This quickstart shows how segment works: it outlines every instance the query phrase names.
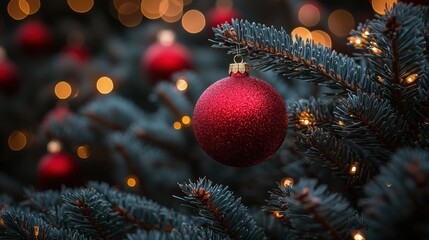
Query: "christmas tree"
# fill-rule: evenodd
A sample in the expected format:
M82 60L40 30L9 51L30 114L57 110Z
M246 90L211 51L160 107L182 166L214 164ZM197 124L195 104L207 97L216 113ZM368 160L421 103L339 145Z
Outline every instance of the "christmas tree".
M356 50L354 57L340 54L315 40L289 34L285 30L239 19L217 25L210 40L214 47L223 49L234 58L229 77L220 80L219 69L214 70L211 78L191 70L203 64L212 51L198 47L196 56L205 56L193 62L187 49L173 40L171 31L159 31L159 42L149 47L140 61L134 36L124 44L114 40L108 43L121 51L107 52L104 61L87 62L91 56L79 43L79 34L71 35L72 43L62 52L66 59L51 61L40 56L48 51L49 33L39 42L18 35L23 53L33 55L35 79L57 78L68 79L55 84L56 97L70 99L67 105L57 105L41 122L36 138L40 145L48 145L49 152L38 164L38 178L40 189L22 188L19 182L3 173L0 198L0 239L380 239L429 239L429 151L429 75L429 7L400 3L387 7L383 13L359 25L348 39ZM82 84L94 74L99 97L83 91L73 92L74 85ZM19 79L13 66L6 65L8 82L3 89L12 94L17 87L9 83ZM1 109L11 110L37 98L32 94L22 93L13 106L6 105ZM9 147L19 149L25 132L15 132L9 138ZM141 85L126 80L138 76L140 63L145 70L147 81ZM75 162L73 151L81 158L100 156L101 161ZM248 66L240 61L242 56L257 71L249 73L271 83L249 76ZM119 20L125 25L134 23L121 16L122 7L118 7ZM293 95L291 82L312 82L295 86L298 95ZM62 64L53 75L49 71L56 61ZM44 33L43 26L36 22L31 28ZM151 11L142 7L142 11L149 19ZM122 87L110 95L114 84ZM213 61L225 62L223 58L211 57ZM92 177L78 172L92 171ZM35 119L44 114L31 112ZM147 100L143 103L138 100L143 94ZM277 74L281 79L270 80Z

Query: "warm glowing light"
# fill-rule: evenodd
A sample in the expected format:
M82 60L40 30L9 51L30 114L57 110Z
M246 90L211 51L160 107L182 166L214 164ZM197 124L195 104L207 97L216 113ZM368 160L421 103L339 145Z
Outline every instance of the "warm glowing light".
M60 141L56 140L52 140L47 144L47 148L48 152L53 153L57 153L61 151L62 149L62 145Z
M188 84L186 80L181 78L177 80L176 83L176 88L180 91L186 91L188 87Z
M27 2L23 0L12 0L8 3L7 7L8 15L9 13L10 17L16 20L21 20L27 17L29 12L29 7ZM24 7L24 10L28 8L27 13L22 10Z
M332 46L332 42L330 37L329 34L321 30L315 30L311 32L312 37L315 44L320 44L323 46L327 47L331 47Z
M279 211L273 211L273 213L276 218L280 218L283 217L282 213L281 215Z
M175 123L174 121L173 128L176 130L180 130L182 128L182 124L180 122L176 121Z
M281 180L281 183L283 187L290 186L292 186L294 184L294 180L293 179L288 177L289 178L285 178Z
M174 43L175 41L175 33L173 31L169 30L160 30L157 35L157 39L160 44L164 46L168 46Z
M365 46L363 45L367 43L367 41L366 40L360 37L356 36L352 36L348 37L349 42L353 44L356 47L360 47Z
M30 15L35 13L39 11L41 5L40 0L25 0L29 6L29 10L28 14L30 14Z
M102 94L108 94L113 90L114 86L113 81L108 77L104 76L100 78L99 78L96 83L96 87L98 91Z
M24 132L20 131L13 131L9 136L8 140L8 144L11 150L15 151L19 151L23 149L27 144L27 137Z
M419 74L413 74L409 75L406 79L407 84L408 83L412 83L417 79L418 75Z
M18 3L19 7L21 10L21 11L27 15L31 14L30 13L30 7L29 3L25 0L19 0Z
M351 163L353 164L351 165L349 173L353 175L357 173L355 172L357 172L359 163L357 162L353 162L355 163Z
M340 126L344 126L345 125L343 121L339 120L341 121L338 121L338 123Z
M118 10L118 19L121 23L122 24L127 27L134 27L140 24L143 18L142 14L139 8L139 4L138 3L130 2L126 2L122 4L121 4Z
M187 32L195 34L203 30L206 24L206 21L204 15L200 11L193 9L188 11L183 15L182 20L182 25L183 27Z
M306 26L309 27L317 25L320 20L320 13L318 8L312 4L304 4L299 10L298 14L298 18L301 23Z
M353 236L353 240L365 240L365 238L361 232L359 231L358 231L354 233Z
M4 221L3 218L0 218L0 225L4 225Z
M137 180L133 177L128 177L126 182L128 186L132 188L135 187L136 187L137 183Z
M55 86L54 91L56 95L59 99L66 99L70 96L72 92L72 88L70 84L64 81L60 81L62 82L58 82Z
M85 145L80 145L79 147L78 145L77 151L76 149L77 154L80 158L85 159L89 158L90 155L89 146Z
M183 13L183 1L181 0L162 0L159 8L160 10L161 11L165 9L165 11L163 11L162 15L164 15L168 17L173 17L179 15L182 11Z
M34 226L34 235L36 238L36 240L39 234L39 226Z
M355 23L354 19L351 13L347 11L341 9L333 12L329 15L328 20L328 25L331 32L336 35L340 37L347 36L352 28L354 27Z
M74 11L79 13L83 13L88 12L92 8L94 4L94 0L67 0L67 2L70 8Z
M380 76L377 76L377 80L380 82L383 82L384 80L384 78Z
M371 47L372 52L376 54L382 54L382 50L378 49L380 48L375 47Z
M183 124L185 125L189 125L191 122L191 118L190 117L185 115L186 116L181 117L183 118L181 119Z
M397 3L397 0L372 0L372 4L373 10L377 13L384 16L386 7L387 5L387 9L391 9L394 3Z
M303 41L309 40L313 39L312 38L311 32L307 29L303 27L296 27L291 33L293 42L297 41L296 40L295 35L297 35L301 37Z
M386 183L386 185L389 189L392 185L391 183Z
M167 10L168 6L168 4L163 3L167 0L142 0L141 3L141 11L146 18L151 19L156 19L160 18Z
M180 12L180 13L174 16L172 16L162 15L161 19L168 23L174 23L178 21L182 18L183 14L183 11Z
M299 120L301 124L302 125L308 126L311 122L307 119L301 119Z
M366 29L363 33L364 38L365 37L368 37L369 35L369 31L367 30Z

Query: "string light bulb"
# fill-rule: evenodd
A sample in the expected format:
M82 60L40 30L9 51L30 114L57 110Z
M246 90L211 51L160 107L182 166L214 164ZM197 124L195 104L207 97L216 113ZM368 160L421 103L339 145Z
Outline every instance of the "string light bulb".
M128 187L133 188L137 186L137 182L136 178L135 178L132 176L131 176L127 178L126 182Z
M358 167L359 163L357 162L353 162L350 167L350 171L348 172L352 175L355 175L357 173L358 169Z
M77 154L81 159L85 159L89 158L90 155L89 146L85 145L82 145L78 146L76 150Z
M179 78L176 82L176 87L179 91L183 91L182 92L187 90L188 86L188 84L186 80L182 78Z
M70 84L64 81L61 81L56 84L54 88L55 95L60 99L66 99L70 96L72 92L72 88Z
M62 147L62 145L60 141L58 140L51 140L47 145L47 151L50 153L57 153L61 151Z
M112 91L114 87L114 83L113 83L112 79L106 76L102 76L104 77L101 77L97 80L96 85L97 90L102 94L108 94Z
M171 30L166 29L159 31L157 34L157 40L160 44L164 46L168 46L172 45L175 41L176 36L174 32Z
M19 151L25 148L27 144L27 138L26 134L22 131L14 131L9 135L8 140L8 144L10 149L14 151Z
M288 177L287 178L283 178L281 181L281 185L284 187L288 186L292 186L294 184L294 180L292 178Z
M413 74L409 75L406 79L406 82L410 84L412 83L417 79L418 75L419 74Z
M365 240L365 238L363 234L361 233L363 232L358 231L354 233L353 236L353 240Z
M36 239L38 238L39 234L39 226L34 226L34 235Z
M311 113L304 112L300 114L300 118L299 120L300 124L304 126L308 126L313 124L315 122L313 117Z
M382 54L382 50L381 50L378 48L374 46L372 47L371 48L372 52L376 54Z
M273 211L273 213L276 218L280 218L283 217L282 213L281 215L279 211Z
M369 35L369 31L367 30L365 30L362 35L364 36L362 37L368 37Z
M182 124L179 122L177 121L173 123L173 128L176 130L180 130L182 128Z
M191 122L191 118L189 116L185 115L186 116L183 116L181 120L184 125L189 125Z

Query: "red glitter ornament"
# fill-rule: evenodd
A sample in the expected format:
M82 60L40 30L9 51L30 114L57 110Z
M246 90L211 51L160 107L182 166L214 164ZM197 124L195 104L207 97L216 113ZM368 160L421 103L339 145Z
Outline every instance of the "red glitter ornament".
M16 32L16 41L19 48L23 53L30 55L43 55L49 52L52 48L52 36L50 31L47 26L43 23L39 21L27 21L20 25Z
M240 18L240 16L239 12L230 6L217 6L209 11L208 14L208 26L211 27L216 27L227 22L231 24L231 19Z
M56 189L60 188L62 184L69 186L74 186L78 184L79 174L77 163L75 159L71 155L64 153L49 153L42 157L38 165L37 170L37 174L40 186L45 189Z
M11 95L17 92L18 89L20 84L20 80L18 76L18 72L15 66L12 62L5 60L0 60L0 92L3 94L7 95Z
M149 81L154 84L161 80L168 80L173 73L183 70L192 68L191 54L183 45L176 43L156 43L149 47L142 57L141 63L144 71L147 75L149 77Z
M236 63L230 65L230 76L216 82L204 91L196 103L193 116L193 127L196 138L202 149L215 160L226 165L234 167L245 167L258 164L270 158L278 149L284 140L287 130L287 113L284 101L277 91L270 85L264 81L248 75L248 65L241 63Z

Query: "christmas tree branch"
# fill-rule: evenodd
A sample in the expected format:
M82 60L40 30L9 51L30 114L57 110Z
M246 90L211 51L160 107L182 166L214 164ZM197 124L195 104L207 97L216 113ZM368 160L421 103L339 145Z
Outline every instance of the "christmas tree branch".
M228 187L224 187L221 185L214 185L211 181L204 179L200 179L195 183L191 182L187 183L179 184L179 186L185 195L184 197L175 197L186 202L192 208L198 211L201 220L214 231L226 235L233 239L267 239L261 228L257 226L255 220L251 217L246 208L241 203L239 198L235 198L232 192L228 190Z
M429 151L405 149L400 151L393 156L392 160L388 165L381 169L380 174L375 179L365 187L366 198L360 202L363 207L368 218L371 229L367 234L369 239L400 239L404 238L417 239L426 239L429 235L426 230L429 225L429 221L427 217L429 214L429 208L427 204L429 200Z
M310 100L305 99L301 99L295 102L287 104L288 113L288 117L289 121L288 126L297 130L304 130L312 126L323 127L327 129L332 128L335 119L333 114L333 110L335 106L335 101L327 101L320 99L311 98Z
M136 135L138 138L143 140L153 145L163 149L174 155L180 157L178 158L186 159L188 155L178 149L173 145L167 142L161 140L150 134L147 134L144 129L140 128L136 129Z
M255 68L266 70L273 70L279 74L292 79L298 79L316 82L321 85L325 85L335 90L342 89L341 93L362 91L369 92L375 90L375 85L372 85L366 70L362 68L350 58L337 53L328 48L309 42L305 42L298 36L295 41L288 33L282 29L277 31L274 27L267 27L264 25L252 23L245 21L232 20L232 26L227 23L213 29L215 36L213 47L220 48L227 48L230 52L234 54L238 53L237 47L243 49L242 54L248 55ZM364 81L367 85L361 85Z
M116 123L108 120L97 115L96 113L92 112L85 112L84 115L93 121L106 127L112 130L119 131L123 131L125 130L124 127L119 124Z
M103 196L93 189L82 189L75 192L68 192L63 195L65 221L65 225L70 228L74 228L82 234L96 236L96 239L115 239L124 237L125 235L133 226L129 224L121 217L117 213L112 210L111 206L107 201L103 199ZM116 227L112 229L111 224L115 223Z
M354 31L354 37L360 39L360 42L365 42L368 50L368 56L377 76L374 76L380 84L383 96L391 101L391 103L403 117L406 124L405 126L410 138L417 139L420 127L424 117L420 113L422 110L422 95L420 89L428 80L427 73L429 69L427 58L426 42L424 33L425 29L424 15L428 15L428 7L415 7L401 3L396 5L384 15L380 16L376 16L376 19L368 22L365 27L360 30L365 32L359 36L359 31Z
M301 179L296 186L289 185L285 187L279 184L277 189L270 192L270 197L267 201L268 206L264 207L267 211L276 211L283 220L290 228L293 235L299 239L305 239L308 237L324 239L350 239L350 233L354 230L363 228L363 224L358 215L340 195L335 193L328 193L326 185L317 186L316 180Z
M171 210L166 209L143 197L139 197L132 195L128 195L112 189L106 184L101 184L92 182L88 185L104 196L104 199L108 201L111 205L112 210L117 213L127 221L146 231L153 231L151 230L161 231L166 233L170 233L175 229L179 229L180 224L185 222L192 223L192 219L180 214L178 214Z
M314 127L316 128L310 128L307 133L298 132L297 145L311 161L311 163L319 167L328 167L334 175L347 180L348 184L356 185L354 184L362 185L376 173L376 169L374 165L366 160L357 150L357 146L353 147L351 145L347 145L345 141L340 139L336 136L329 133L320 128Z
M337 119L342 122L337 131L339 135L352 141L368 152L368 156L374 157L379 161L383 162L387 161L392 152L405 144L405 135L404 131L405 125L404 121L388 100L382 99L377 99L376 95L371 95L359 93L355 95L351 95L346 99L341 99L334 113Z

